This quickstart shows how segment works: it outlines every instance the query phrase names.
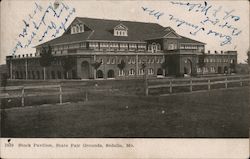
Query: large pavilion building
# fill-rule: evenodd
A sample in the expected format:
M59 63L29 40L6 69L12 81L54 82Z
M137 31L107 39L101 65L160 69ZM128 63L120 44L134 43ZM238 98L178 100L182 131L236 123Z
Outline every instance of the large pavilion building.
M139 78L146 74L150 77L179 76L186 74L192 75L207 74L222 74L234 71L233 67L237 62L237 51L223 51L212 53L209 52L205 53L205 43L201 42L179 35L171 27L164 27L155 23L113 20L85 18L76 17L62 36L49 41L37 46L35 55L30 54L22 55L6 56L7 64L9 71L10 78L15 79L44 79L44 70L40 63L40 59L43 48L47 49L49 47L54 58L50 66L46 67L45 75L47 79L63 79L67 78L74 79L90 79L99 78L106 79L113 78L117 79L126 78ZM72 65L66 72L63 63L64 57L70 57Z

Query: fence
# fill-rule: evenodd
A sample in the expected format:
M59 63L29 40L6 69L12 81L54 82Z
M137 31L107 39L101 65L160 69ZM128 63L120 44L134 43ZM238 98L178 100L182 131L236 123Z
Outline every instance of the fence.
M42 86L16 86L0 87L0 91L4 93L1 93L0 94L0 99L9 98L21 98L21 106L24 106L24 103L25 97L35 97L49 95L59 95L59 103L62 104L62 89L61 85L44 85ZM41 92L29 94L25 94L25 90L34 89L41 89L39 90L46 89L50 89L53 88L58 88L58 92L41 93ZM14 94L5 93L7 91L17 91L15 90L19 90L21 91L21 95L20 93Z
M173 93L173 88L176 87L189 87L189 91L192 92L194 86L207 86L207 90L211 90L211 86L217 84L224 84L226 89L227 87L228 89L228 84L231 83L239 83L239 86L243 86L243 82L249 82L250 80L250 75L243 75L239 76L225 76L206 78L198 78L180 79L162 79L164 83L165 84L162 84L150 85L150 81L152 84L154 81L155 80L150 80L148 84L148 86L146 86L145 93L147 97L149 94L149 89L165 88L169 88L169 93Z

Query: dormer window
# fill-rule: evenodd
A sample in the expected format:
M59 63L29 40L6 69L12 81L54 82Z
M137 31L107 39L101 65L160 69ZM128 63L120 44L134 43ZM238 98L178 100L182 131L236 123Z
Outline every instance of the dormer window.
M114 29L114 36L128 36L128 28L122 24L117 25Z
M71 27L71 34L74 34L84 32L84 25L82 24L73 24Z

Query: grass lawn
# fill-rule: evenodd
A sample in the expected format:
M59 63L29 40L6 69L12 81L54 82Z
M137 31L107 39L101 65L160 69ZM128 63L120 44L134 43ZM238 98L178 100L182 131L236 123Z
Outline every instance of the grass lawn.
M0 114L5 116L5 121L1 120L2 126L2 136L5 137L248 137L249 133L249 117L250 99L249 97L250 91L249 87L236 88L224 90L213 90L205 92L195 92L188 94L181 94L166 96L150 96L146 97L142 96L111 94L90 96L89 102L82 102L68 103L61 105L50 104L37 106L25 107L21 107L7 109Z

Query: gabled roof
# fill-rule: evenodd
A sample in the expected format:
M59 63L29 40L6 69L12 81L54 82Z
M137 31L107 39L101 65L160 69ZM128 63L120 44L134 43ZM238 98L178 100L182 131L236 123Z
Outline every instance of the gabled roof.
M127 30L128 28L124 25L121 23L120 24L114 27L114 29L118 29L123 28Z
M96 40L119 41L144 41L147 39L159 38L163 38L166 35L171 32L173 32L176 34L172 28L168 27L164 27L156 23L137 22L133 21L127 21L113 20L103 19L85 18L76 17L74 21L70 24L73 24L78 21L83 23L87 28L90 28L88 30L82 33L70 34L70 26L63 35L57 38L44 43L37 46L47 45L51 45L76 42L90 40ZM121 24L127 27L128 29L128 36L114 36L113 33L113 29ZM192 42L204 44L198 41L193 40L185 37L181 37L182 44L183 43L188 42Z

